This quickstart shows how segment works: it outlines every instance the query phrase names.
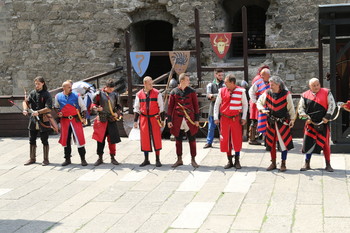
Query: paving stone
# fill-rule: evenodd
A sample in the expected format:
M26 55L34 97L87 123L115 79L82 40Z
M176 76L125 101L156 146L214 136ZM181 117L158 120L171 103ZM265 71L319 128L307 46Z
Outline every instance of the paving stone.
M265 212L266 214L267 205L265 204L245 204L243 203L240 208L240 210L237 215L230 229L239 230L252 231L256 230L260 230L262 224L264 220Z
M103 233L105 232L117 222L123 215L124 214L112 214L104 213L102 212L96 216L87 223L80 228L77 232L78 233Z
M287 193L289 192L284 193L278 192L280 193L273 193L270 204L267 211L267 215L269 216L273 215L277 215L284 216L282 215L292 216L295 207L296 197L296 193Z
M292 232L324 232L323 226L323 222L322 205L296 205L295 216L295 220L292 228Z
M345 232L349 232L350 226L350 218L346 218L342 217L338 218L329 217L325 217L324 220L324 232L331 233Z
M211 172L206 172L194 171L193 173L188 175L188 176L181 184L177 190L178 191L184 191L182 192L189 191L199 191L202 187L206 181L207 181L211 174Z
M127 181L125 182L132 181L139 181L146 177L149 173L149 171L145 170L138 170L136 171L134 170L130 172L124 176L121 180L122 181Z
M288 216L280 216L268 215L265 217L265 221L264 221L260 232L262 233L281 232L291 232L292 220L292 215Z
M245 194L243 193L222 193L220 197L218 199L216 203L216 204L211 212L211 215L229 215L231 216L236 215L242 203L245 196Z
M256 177L256 173L254 172L247 172L241 171L243 172L236 172L231 178L229 182L226 187L225 186L224 192L236 192L247 193L250 188L251 185L254 181Z
M186 207L180 215L171 225L172 228L199 228L208 215L215 203L213 202L191 202L190 204L186 206Z
M99 180L102 176L106 174L109 170L93 170L83 175L78 178L79 181L95 181Z
M232 216L223 216L213 215L215 216L210 215L203 224L198 231L198 233L204 233L223 232L228 232L233 221L234 217Z
M1 196L11 191L12 190L14 190L10 188L6 189L2 188L1 190L0 188L0 196Z

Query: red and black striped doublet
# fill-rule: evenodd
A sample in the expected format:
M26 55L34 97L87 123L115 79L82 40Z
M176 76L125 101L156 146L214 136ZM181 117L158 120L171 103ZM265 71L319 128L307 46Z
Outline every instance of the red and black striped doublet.
M274 145L275 137L277 137L276 131L276 127L287 150L294 148L292 137L289 125L290 117L287 108L287 97L290 93L288 91L284 90L278 93L273 93L270 89L266 93L266 104L270 112L267 123L266 140L266 150L271 152L271 149Z

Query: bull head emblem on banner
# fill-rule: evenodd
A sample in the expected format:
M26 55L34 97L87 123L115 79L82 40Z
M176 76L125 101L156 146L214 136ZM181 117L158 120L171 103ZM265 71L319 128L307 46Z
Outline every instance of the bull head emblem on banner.
M211 43L214 51L220 59L223 59L226 55L226 54L229 49L231 42L232 33L211 33L210 36Z

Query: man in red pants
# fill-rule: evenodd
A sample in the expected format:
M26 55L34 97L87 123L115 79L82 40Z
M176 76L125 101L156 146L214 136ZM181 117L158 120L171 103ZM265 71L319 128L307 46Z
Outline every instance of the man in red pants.
M142 167L150 164L149 157L149 152L152 152L152 143L154 148L156 156L156 167L161 167L162 165L160 161L160 151L162 148L161 135L161 131L162 123L164 120L164 111L162 95L157 89L153 88L153 82L151 77L147 76L143 79L144 88L137 93L136 96L134 106L134 128L140 127L141 145L141 149L144 153L145 158L143 163L140 164L140 167Z
M294 125L295 117L295 111L293 102L292 97L290 93L286 88L281 78L277 76L273 76L269 79L269 83L271 88L263 93L259 98L257 102L257 107L259 111L263 113L267 113L267 122L265 142L266 150L270 151L271 159L271 165L265 170L269 171L277 168L276 161L276 143L278 142L279 147L282 152L282 160L280 170L282 172L286 171L286 162L288 150L292 149L294 147L290 130Z
M104 88L97 92L93 100L93 108L98 111L98 116L94 122L93 129L94 127L94 132L92 138L97 141L97 149L98 159L93 166L98 166L103 163L103 158L105 143L105 139L107 138L110 155L111 159L111 163L115 165L119 165L119 162L115 159L116 151L116 144L121 142L116 122L120 119L121 111L121 107L118 103L118 93L114 92L115 82L111 79L109 79L106 84Z
M214 110L214 120L217 125L220 123L220 146L221 152L227 152L228 164L223 168L228 169L234 167L237 169L241 169L240 160L239 162L240 153L242 146L242 125L246 125L246 121L248 106L248 104L245 92L245 89L236 85L236 77L232 74L230 74L225 77L225 87L220 89L215 103ZM232 157L232 147L235 152L235 161L233 164ZM221 118L219 122L219 112L221 116Z
M197 96L196 92L193 88L189 87L190 82L189 75L185 73L179 74L179 86L175 88L171 91L169 101L167 114L168 120L168 128L170 129L170 133L174 135L176 139L176 145L177 161L171 167L175 167L183 165L182 156L182 142L185 131L189 141L190 147L191 158L191 163L194 168L198 168L198 165L195 160L196 152L196 140L195 136L198 131L199 123L199 109Z
M324 154L326 165L325 170L329 172L333 172L330 162L330 128L328 122L336 107L334 99L330 91L325 88L321 88L319 80L317 78L313 78L309 80L309 86L310 90L307 91L302 94L298 107L298 112L300 117L304 118L308 118L305 124L303 145L302 150L303 153L306 153L305 164L300 170L305 171L311 169L310 164L310 160L313 153L321 154L320 153L322 149ZM316 125L312 123L319 123L322 122L322 125Z

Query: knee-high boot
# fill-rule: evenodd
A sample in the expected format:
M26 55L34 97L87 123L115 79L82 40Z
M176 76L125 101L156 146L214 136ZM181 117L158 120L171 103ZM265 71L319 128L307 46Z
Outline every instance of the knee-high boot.
M30 159L23 165L27 165L34 164L36 161L36 145L34 145L30 144Z
M42 166L45 166L49 164L49 145L44 145L43 148L43 159Z

